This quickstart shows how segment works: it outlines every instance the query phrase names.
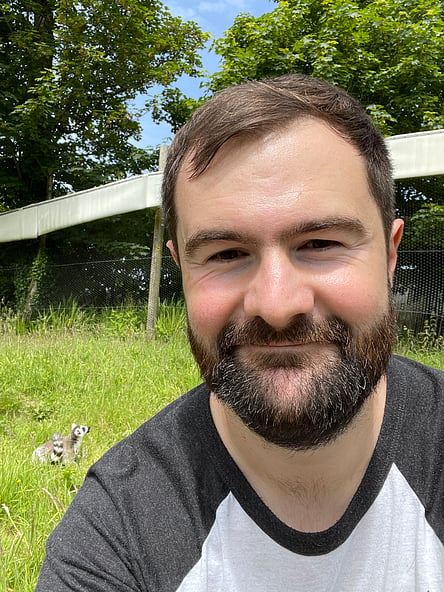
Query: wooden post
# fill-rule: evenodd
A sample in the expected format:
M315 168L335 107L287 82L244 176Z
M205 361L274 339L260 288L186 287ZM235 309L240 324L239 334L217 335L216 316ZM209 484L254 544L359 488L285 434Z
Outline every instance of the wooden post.
M37 254L33 261L30 273L29 283L25 301L23 305L22 315L26 325L31 319L39 297L43 280L47 272L46 251L46 233L39 237L39 244ZM53 199L53 185L54 177L53 173L49 170L47 177L45 201Z
M161 208L159 206L156 210L151 259L148 302L147 313L146 336L151 339L155 337L155 327L158 311L158 305L160 282L162 259L163 238L164 230ZM159 171L163 171L165 164L168 148L166 145L161 145L159 157Z

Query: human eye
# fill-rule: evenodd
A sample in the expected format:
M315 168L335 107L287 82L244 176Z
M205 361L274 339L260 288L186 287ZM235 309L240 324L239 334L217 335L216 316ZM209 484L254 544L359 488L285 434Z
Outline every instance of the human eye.
M299 248L299 250L304 250L318 252L323 252L331 250L335 248L339 248L343 245L338 241L329 239L310 239L303 243Z
M231 249L226 249L216 252L207 259L212 262L231 262L239 260L245 258L248 254L240 249L233 248L229 248Z

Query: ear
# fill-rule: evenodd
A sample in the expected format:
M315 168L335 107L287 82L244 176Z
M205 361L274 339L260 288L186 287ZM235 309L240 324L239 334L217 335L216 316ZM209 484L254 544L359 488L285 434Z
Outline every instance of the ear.
M175 262L179 269L180 269L180 262L179 257L177 252L171 239L167 242L167 246Z
M77 424L76 423L72 423L72 429L74 429L75 428Z
M390 281L392 282L397 260L397 253L398 249L403 233L404 225L404 221L401 219L396 219L393 221L392 228L388 248L388 270Z

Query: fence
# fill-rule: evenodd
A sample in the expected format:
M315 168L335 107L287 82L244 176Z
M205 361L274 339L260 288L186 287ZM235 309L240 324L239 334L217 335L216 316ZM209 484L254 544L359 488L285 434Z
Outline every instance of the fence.
M47 265L44 279L40 287L40 293L33 310L40 311L45 310L52 306L68 306L73 299L79 305L86 308L99 308L128 306L147 307L151 260L149 256L144 258L118 259ZM159 297L163 301L176 301L182 298L181 275L171 255L163 255L162 260L161 280ZM0 267L0 287L9 284L10 289L17 279L22 272L22 266ZM6 303L10 306L14 307L11 297ZM0 303L2 297L0 292Z
M82 306L98 308L107 307L130 306L143 307L147 306L151 259L147 257L132 259L120 259L48 266L48 271L44 289L39 301L39 307L44 308L74 299ZM159 299L171 301L180 299L182 295L181 276L176 264L170 255L163 255Z
M437 335L444 335L444 292L443 288L444 266L444 250L409 250L398 253L398 265L394 285L394 297L399 325L418 333L424 330L425 322L433 322Z
M444 335L444 175L400 180L396 182L398 215L406 220L405 233L398 256L398 262L394 280L394 294L399 326L404 326L416 333L423 331L426 321L434 326L438 335Z

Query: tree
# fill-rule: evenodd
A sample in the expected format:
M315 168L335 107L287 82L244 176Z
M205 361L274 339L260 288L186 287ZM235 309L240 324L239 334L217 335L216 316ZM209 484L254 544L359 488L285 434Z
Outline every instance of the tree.
M130 108L130 101L156 84L167 86L183 73L196 77L202 65L198 53L208 38L197 25L172 16L158 0L13 0L0 7L0 205L8 209L47 199L71 189L78 190L134 173L142 172L149 162L148 156L131 142L140 136L139 114Z
M130 104L139 93L145 93L154 85L168 86L184 73L193 76L200 75L201 62L198 52L209 37L193 22L185 22L171 15L159 0L13 0L0 6L0 210L10 209L45 200L72 190L76 191L143 171L152 167L153 153L135 147L132 141L140 137L140 114ZM24 265L21 302L25 317L30 317L44 277L48 256L45 236L40 239L32 264ZM11 251L0 256L0 263L9 263L5 258Z
M205 98L195 99L186 96L180 89L170 87L164 89L161 93L157 94L146 103L147 108L151 111L153 120L159 122L164 121L170 125L173 133L176 133L190 118L194 110L200 106L205 102Z
M299 72L325 79L346 89L363 104L384 133L391 135L444 127L444 25L442 0L281 0L273 11L256 18L246 14L239 15L223 37L214 43L214 50L222 58L221 67L210 79L209 89L213 91L246 80L264 78L291 72Z

